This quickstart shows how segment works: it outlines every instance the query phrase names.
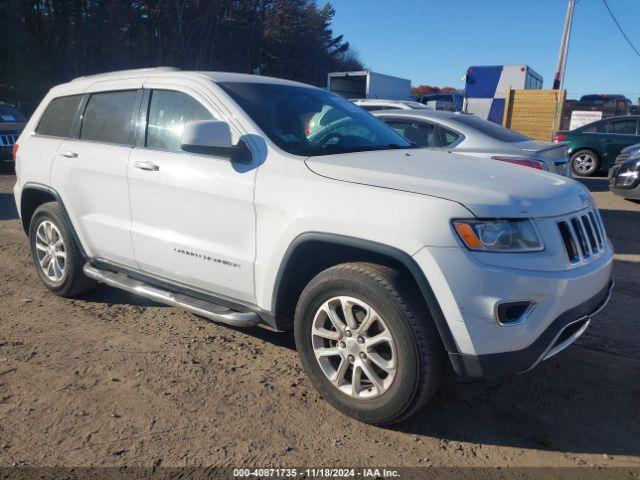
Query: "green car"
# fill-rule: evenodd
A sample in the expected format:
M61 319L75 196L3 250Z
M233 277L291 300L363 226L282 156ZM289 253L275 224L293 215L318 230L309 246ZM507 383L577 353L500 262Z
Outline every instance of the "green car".
M569 142L568 151L570 158L570 165L574 175L583 176L591 176L600 171L606 171L615 163L615 159L623 148L640 142L640 116L618 116L597 121L569 131L559 131L555 138L555 142Z

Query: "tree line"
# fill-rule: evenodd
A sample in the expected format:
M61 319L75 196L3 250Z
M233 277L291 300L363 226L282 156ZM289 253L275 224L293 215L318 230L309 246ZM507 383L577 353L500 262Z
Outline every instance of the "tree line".
M315 0L0 0L1 43L0 54L0 100L39 100L52 85L83 75L115 70L156 66L172 66L192 70L212 70L255 73L297 80L317 85L325 85L327 72L363 69L357 54L342 35L334 35L331 24L335 11L329 3L319 7Z

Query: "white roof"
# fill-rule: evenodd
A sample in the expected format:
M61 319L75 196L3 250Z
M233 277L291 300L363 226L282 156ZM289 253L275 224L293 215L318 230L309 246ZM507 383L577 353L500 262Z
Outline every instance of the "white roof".
M275 84L301 86L305 87L316 88L309 85L298 82L270 77L248 74L224 72L200 71L185 71L171 67L157 67L155 68L147 68L109 72L86 76L76 78L67 83L53 87L57 90L72 90L79 91L98 81L106 81L113 80L162 78L193 79L201 80L204 78L216 82L268 83Z

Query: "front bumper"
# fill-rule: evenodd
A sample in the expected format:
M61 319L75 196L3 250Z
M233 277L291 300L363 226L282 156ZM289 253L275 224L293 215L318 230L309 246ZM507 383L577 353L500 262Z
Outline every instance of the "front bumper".
M447 350L454 368L461 380L496 379L531 369L542 360L551 356L570 344L583 333L589 320L606 302L610 294L613 250L608 240L604 252L592 261L576 268L553 270L551 265L544 271L531 269L543 265L543 261L526 263L527 255L501 254L500 259L519 268L487 264L478 259L487 259L462 248L426 247L413 256L427 276L455 345ZM497 305L517 301L535 304L524 320L508 324L499 322ZM545 257L542 251L536 258Z
M572 308L556 318L537 340L523 350L482 355L454 354L449 355L453 366L460 380L467 381L497 379L516 373L521 373L529 370L568 347L584 333L589 325L592 317L605 307L611 297L614 281L610 281L608 285L595 295L585 302Z

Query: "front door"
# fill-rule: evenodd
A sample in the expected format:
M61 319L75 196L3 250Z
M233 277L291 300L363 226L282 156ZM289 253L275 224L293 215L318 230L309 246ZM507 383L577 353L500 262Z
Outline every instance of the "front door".
M180 87L180 92L159 80L144 85L149 94L146 128L143 142L132 151L128 171L132 224L131 234L137 262L141 270L181 284L242 301L254 302L253 265L255 254L255 214L253 200L255 168L239 168L227 158L201 155L184 152L180 147L181 132L186 122L197 120L222 119L215 109L214 101L196 88Z

